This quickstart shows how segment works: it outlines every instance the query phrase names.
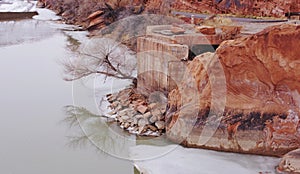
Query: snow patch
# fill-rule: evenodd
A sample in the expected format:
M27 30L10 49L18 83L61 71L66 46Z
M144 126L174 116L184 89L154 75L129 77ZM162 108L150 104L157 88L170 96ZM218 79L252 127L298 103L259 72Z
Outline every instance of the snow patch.
M17 0L4 0L0 1L0 12L32 12L36 11L36 5L37 1L18 0Z
M33 19L40 20L57 20L61 19L61 17L56 15L56 13L52 11L47 9L37 8L36 7L36 12L37 10L38 14L39 15L33 16Z
M268 173L272 174L275 173L275 167L279 162L279 158L261 156L240 154L219 152L208 150L201 149L185 148L181 146L176 145L160 146L138 145L139 146L132 147L130 151L131 153L131 158L136 159L141 159L140 157L145 156L145 153L150 154L153 152L154 155L159 149L175 149L168 153L159 157L150 160L134 161L134 165L144 174L163 174L167 173L178 174L186 173L191 174L197 174L202 173L209 174L232 173L241 173L245 174L262 173Z

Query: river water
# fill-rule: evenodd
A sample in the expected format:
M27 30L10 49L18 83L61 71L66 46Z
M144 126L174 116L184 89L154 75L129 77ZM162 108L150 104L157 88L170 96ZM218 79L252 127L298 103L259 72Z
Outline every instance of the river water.
M52 19L47 16L39 15L34 19L15 21L0 21L0 77L1 81L0 92L0 173L7 174L86 174L120 174L134 174L133 162L142 171L158 174L171 173L208 173L212 174L219 173L275 173L274 169L280 159L270 157L252 156L195 149L182 148L164 141L164 137L153 139L138 139L134 136L125 133L113 124L107 124L104 119L97 116L105 111L107 104L101 100L104 95L116 91L129 83L112 79L106 79L104 84L102 78L95 77L68 82L62 80L64 76L62 62L78 55L77 48L81 43L87 42L84 32L65 31L73 30L73 26L62 25L52 21L40 19ZM95 45L97 50L99 45Z
M68 48L70 38L59 29L57 29L56 24L52 22L31 19L29 20L0 22L0 77L1 81L0 90L0 173L7 174L80 174L84 173L93 174L105 173L112 174L133 174L133 167L130 161L117 158L102 152L93 145L89 145L89 143L82 143L74 144L74 138L78 134L82 133L81 129L71 128L67 122L63 121L67 116L64 110L64 106L73 105L72 83L63 81L63 75L62 71L61 60L72 54Z

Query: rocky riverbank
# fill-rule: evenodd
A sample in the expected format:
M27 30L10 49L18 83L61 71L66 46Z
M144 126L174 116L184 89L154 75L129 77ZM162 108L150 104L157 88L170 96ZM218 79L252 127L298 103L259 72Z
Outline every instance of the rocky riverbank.
M111 1L105 0L98 0L94 1L86 0L81 1L77 0L64 0L60 1L52 0L39 0L37 6L48 8L54 11L59 15L61 15L63 20L68 24L74 24L82 26L87 29L92 30L97 30L114 22L132 15L145 14L170 15L172 11L180 11L200 13L211 14L224 14L255 18L260 17L275 17L284 18L287 13L292 12L300 12L300 6L297 0L289 0L284 2L277 0L265 2L266 1L252 1L248 0L246 1L234 0L236 1L228 0L205 0L201 1L189 0L184 1L180 0L171 1L157 0L152 1L146 0L115 0ZM89 20L91 15L96 18Z
M120 127L128 131L133 134L141 135L154 136L159 136L165 132L165 116L167 104L167 99L165 95L159 92L154 93L147 98L143 95L139 94L135 88L128 88L123 90L122 90L117 93L107 95L107 100L110 104L109 106L112 111L109 114L113 116L118 123L119 123Z
M251 36L223 42L214 54L210 53L199 55L187 64L190 72L185 75L179 86L168 94L168 99L162 92L153 92L147 97L139 94L135 88L124 89L117 93L106 95L112 111L108 113L118 122L120 127L133 134L149 136L159 136L166 133L168 138L176 142L180 142L189 147L195 147L225 151L265 155L280 156L291 150L299 148L300 127L299 116L299 83L298 52L299 25L283 25L272 28ZM284 17L286 11L300 9L294 5L292 0L285 3L275 1L264 3L257 3L234 1L176 1L172 3L158 0L152 1L91 1L85 0L80 2L75 0L66 1L40 0L39 6L50 8L60 15L66 23L79 25L90 31L98 31L108 25L132 15L143 14L169 14L171 10L181 10L195 12L220 13L255 16ZM213 79L218 83L218 78L224 73L227 91L223 96L215 96L219 98L226 97L226 101L223 115L219 115L218 110L213 110L214 115L210 118L207 110L218 108L218 106L212 107L212 83L204 67L203 62L210 62L217 59L221 62L224 72L216 71ZM160 18L153 18L149 15L127 21L126 25L114 25L110 32L119 31L114 35L119 39L136 38L141 35L145 34L146 25L169 24L174 22ZM200 140L202 131L205 127L212 136L204 135L210 138L204 145ZM204 125L213 125L212 120L220 120L220 126L215 130ZM197 96L197 107L193 108L185 107ZM279 169L283 171L292 171L290 167L286 166L286 162L282 162ZM172 34L181 34L185 32L176 27ZM216 85L214 91L222 91L222 85ZM192 80L196 82L195 89L191 86ZM191 117L195 117L195 123L191 123ZM191 130L190 134L186 136L187 129ZM202 28L197 28L200 32L204 32ZM216 32L209 32L205 34L213 34ZM129 44L135 49L135 44ZM159 66L157 62L152 66ZM194 115L194 111L200 114Z
M59 15L61 15L64 21L68 24L74 24L82 26L87 29L91 30L95 30L100 29L114 22L124 18L132 15L145 14L162 14L162 10L158 10L164 7L164 1L154 3L149 1L131 0L115 0L111 1L103 0L98 0L94 1L86 0L81 1L75 0L65 0L61 1L51 0L39 0L37 6L41 8L48 8L54 11ZM92 17L92 20L89 20L89 17ZM92 25L96 20L96 24Z

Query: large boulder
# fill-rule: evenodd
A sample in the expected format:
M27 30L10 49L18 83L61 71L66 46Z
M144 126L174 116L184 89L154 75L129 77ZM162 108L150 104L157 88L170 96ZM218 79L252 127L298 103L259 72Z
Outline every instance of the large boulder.
M197 147L228 151L246 153L280 156L289 151L300 147L300 52L300 25L290 25L286 24L268 28L259 33L251 36L223 42L214 54L208 53L198 56L188 64L184 79L175 90L171 91L169 95L169 110L167 114L167 134L169 138L190 147Z

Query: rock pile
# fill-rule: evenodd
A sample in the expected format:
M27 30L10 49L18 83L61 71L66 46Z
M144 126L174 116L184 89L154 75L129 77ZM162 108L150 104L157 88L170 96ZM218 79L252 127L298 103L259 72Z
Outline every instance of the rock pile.
M120 127L134 134L143 135L158 136L165 132L165 115L167 104L167 99L163 94L158 92L154 93L147 98L140 94L138 94L136 90L132 88L128 88L116 93L107 95L107 99L110 104L109 106L112 111L108 114L115 116L115 120L120 124Z

